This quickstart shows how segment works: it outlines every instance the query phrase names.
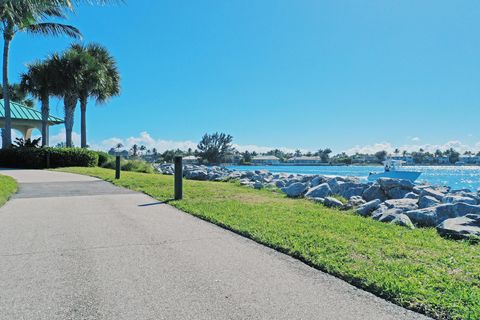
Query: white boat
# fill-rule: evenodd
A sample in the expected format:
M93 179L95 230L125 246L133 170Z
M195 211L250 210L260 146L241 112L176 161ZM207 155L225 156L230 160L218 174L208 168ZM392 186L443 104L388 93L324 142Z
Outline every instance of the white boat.
M421 175L421 172L413 171L405 171L400 169L405 162L400 160L387 159L384 163L384 169L385 171L381 173L371 172L368 177L368 181L375 181L380 178L387 178L400 179L409 180L413 182Z

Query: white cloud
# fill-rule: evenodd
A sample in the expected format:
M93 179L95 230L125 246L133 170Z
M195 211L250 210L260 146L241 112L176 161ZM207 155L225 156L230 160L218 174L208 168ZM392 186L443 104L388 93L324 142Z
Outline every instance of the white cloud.
M420 140L420 138L418 137L413 137L411 140L415 142L421 141Z
M447 142L443 144L410 144L398 146L395 146L388 142L384 142L368 145L361 146L359 145L344 151L348 154L363 153L367 153L371 154L380 151L384 150L391 154L397 148L401 151L405 150L408 152L417 151L420 149L433 153L438 149L442 150L446 150L452 148L462 153L468 150L476 152L480 150L480 141L474 145L468 145L457 140L453 140Z
M66 132L64 128L62 128L58 133L49 137L49 144L50 146L54 146L58 144L59 143L65 143L66 139ZM72 132L72 141L74 145L75 146L79 147L81 144L81 135L75 132Z

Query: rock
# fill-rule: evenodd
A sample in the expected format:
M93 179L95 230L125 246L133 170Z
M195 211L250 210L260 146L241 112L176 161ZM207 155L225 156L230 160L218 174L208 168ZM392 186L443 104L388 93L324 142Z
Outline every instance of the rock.
M342 208L344 205L341 201L335 198L331 197L326 197L324 200L323 204L328 207L335 207Z
M326 180L324 176L316 176L312 179L311 179L310 183L312 187L318 186L319 185L325 182L326 182Z
M426 195L428 196L421 196L419 199L418 204L421 209L430 207L438 205L441 202L436 199L436 198Z
M373 200L378 199L382 202L386 200L387 198L384 192L381 187L378 184L374 184L363 191L362 197L368 202Z
M328 184L333 194L339 194L340 188L341 185L345 183L346 182L340 181L336 176L336 178L332 178L327 181Z
M421 226L433 227L439 224L445 220L450 218L454 218L467 215L468 214L480 214L480 206L476 206L463 203L456 203L454 204L442 204L434 207L430 207L422 209L408 211L404 213L411 219L414 224L422 225Z
M449 238L458 239L472 239L479 240L475 238L480 237L480 214L468 214L461 217L446 219L436 227L437 231L441 236Z
M477 200L473 198L459 195L451 195L447 194L444 198L443 196L442 202L447 203L460 203L460 202L469 204L473 205L477 205Z
M361 196L366 187L366 185L364 184L352 182L345 182L338 185L338 190L337 194L338 194L347 199L348 199L353 196Z
M186 171L184 176L188 179L195 180L201 180L203 181L208 180L209 177L207 171L201 170L195 170L193 171Z
M432 227L436 225L435 223L437 220L436 211L435 207L430 207L428 208L420 209L408 211L404 213L404 214L408 216L412 222L416 225L426 227Z
M380 207L372 213L372 218L375 220L382 222L389 222L393 220L397 214L401 214L403 212L399 209L393 208L389 209L385 206L384 205L380 205Z
M257 181L255 182L254 182L252 186L254 187L252 188L258 189L262 189L264 187L263 183L259 182L261 181Z
M399 187L393 187L395 188L388 189L386 192L388 198L393 199L400 199L404 198L406 194L410 193L410 190L406 189L403 189Z
M309 198L315 198L317 197L324 198L328 196L332 195L332 191L330 188L329 184L325 183L323 183L319 185L308 190L305 196Z
M384 191L389 190L395 188L404 189L410 191L412 191L414 184L410 180L398 179L385 178L381 178L377 180L377 182Z
M355 207L365 204L367 202L360 196L351 196L348 202L350 206Z
M280 189L285 187L285 182L282 180L277 180L275 181L275 185L277 188L281 188Z
M395 216L395 218L389 223L392 224L393 224L406 227L411 229L415 229L414 225L413 224L408 216L404 214L399 214Z
M408 199L402 198L404 199L396 199L386 200L382 205L386 206L389 209L397 209L401 211L402 212L419 209L418 208L417 201L414 199Z
M303 195L307 189L308 188L308 184L306 183L296 182L286 187L282 188L281 190L289 197L299 197Z
M404 198L409 199L419 199L419 198L418 194L417 194L413 192L411 192L407 193L404 197Z
M431 188L426 188L421 191L420 193L420 197L426 196L430 196L438 200L438 201L442 201L442 200L446 193L441 189L436 189L429 187Z
M377 199L375 199L371 201L364 204L360 206L356 209L356 213L362 216L366 216L370 215L370 213L378 208L379 208L380 204L381 204L381 200Z

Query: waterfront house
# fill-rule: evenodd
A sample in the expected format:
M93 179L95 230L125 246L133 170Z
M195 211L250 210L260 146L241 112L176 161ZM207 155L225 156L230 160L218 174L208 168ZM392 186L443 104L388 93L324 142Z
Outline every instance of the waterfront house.
M290 164L301 165L308 165L319 164L323 163L321 157L315 156L302 156L298 157L294 157L287 160L287 161Z
M269 155L265 156L257 156L253 157L251 163L254 165L279 165L280 163L280 159L277 157L272 155Z
M191 156L186 156L182 158L184 164L198 164L199 160L199 158L193 155L189 155Z

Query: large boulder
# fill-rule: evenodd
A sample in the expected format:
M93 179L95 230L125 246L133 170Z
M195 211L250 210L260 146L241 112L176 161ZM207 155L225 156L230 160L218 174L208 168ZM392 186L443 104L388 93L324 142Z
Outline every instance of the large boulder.
M426 196L430 196L438 200L438 201L442 201L443 198L446 194L447 192L448 191L440 188L436 188L430 187L428 188L422 189L420 193L420 197Z
M209 176L207 171L205 170L195 170L191 171L186 171L184 175L185 177L185 178L193 180L201 180L203 181L208 180Z
M466 204L464 203L456 203L454 204L444 204L433 207L415 210L408 211L404 213L411 219L414 224L422 225L421 226L433 227L439 224L445 220L450 218L454 218L467 215L468 214L480 214L480 206Z
M326 197L324 200L323 204L328 207L333 207L342 208L344 205L341 201L335 198L331 197Z
M308 184L306 183L296 182L294 183L293 183L288 186L281 189L288 197L299 197L303 195L306 191L308 187Z
M442 236L450 238L459 239L470 239L474 238L476 241L480 236L480 214L467 214L467 215L460 217L448 219L445 220L436 227L438 233Z
M384 191L396 188L412 191L414 184L409 180L399 179L385 178L381 178L377 180L377 182Z
M275 181L275 185L277 188L281 188L280 189L285 187L285 181L283 180L277 180Z
M345 182L338 185L338 190L337 194L338 194L347 199L348 199L353 196L361 196L367 185L356 182Z
M465 196L454 194L447 194L447 195L443 197L442 202L447 203L460 203L460 202L473 205L477 205L477 200L473 198Z
M395 199L387 200L381 205L385 205L388 209L398 209L402 211L402 212L407 211L414 210L418 209L417 200L413 199L410 199L404 198L402 199Z
M386 200L387 198L382 188L378 184L374 184L372 185L363 191L362 197L368 202L372 201L373 200L378 199L382 202Z
M437 205L440 204L440 201L435 198L431 196L426 195L420 197L418 202L419 208L423 209L424 208L432 207Z
M341 185L345 183L344 181L341 181L340 177L336 177L328 180L327 182L333 194L339 194L340 188Z
M305 195L306 197L311 198L324 198L329 196L332 195L332 191L328 183L323 183L315 187L309 189Z
M404 198L407 194L411 192L410 190L401 188L402 187L397 187L393 188L386 190L387 197L390 199L400 199Z
M394 219L390 221L390 224L393 224L413 229L415 228L413 224L408 216L404 214L397 214Z
M364 204L359 206L356 210L356 213L362 216L367 216L369 215L380 206L382 200L376 199L373 200L368 202Z
M357 207L362 205L366 203L366 201L360 196L351 196L348 202L349 206L353 207Z
M419 199L419 195L413 192L408 192L410 193L405 194L404 198L409 199Z
M325 182L326 182L326 178L323 176L317 176L313 177L310 181L311 186L314 187L319 185Z

